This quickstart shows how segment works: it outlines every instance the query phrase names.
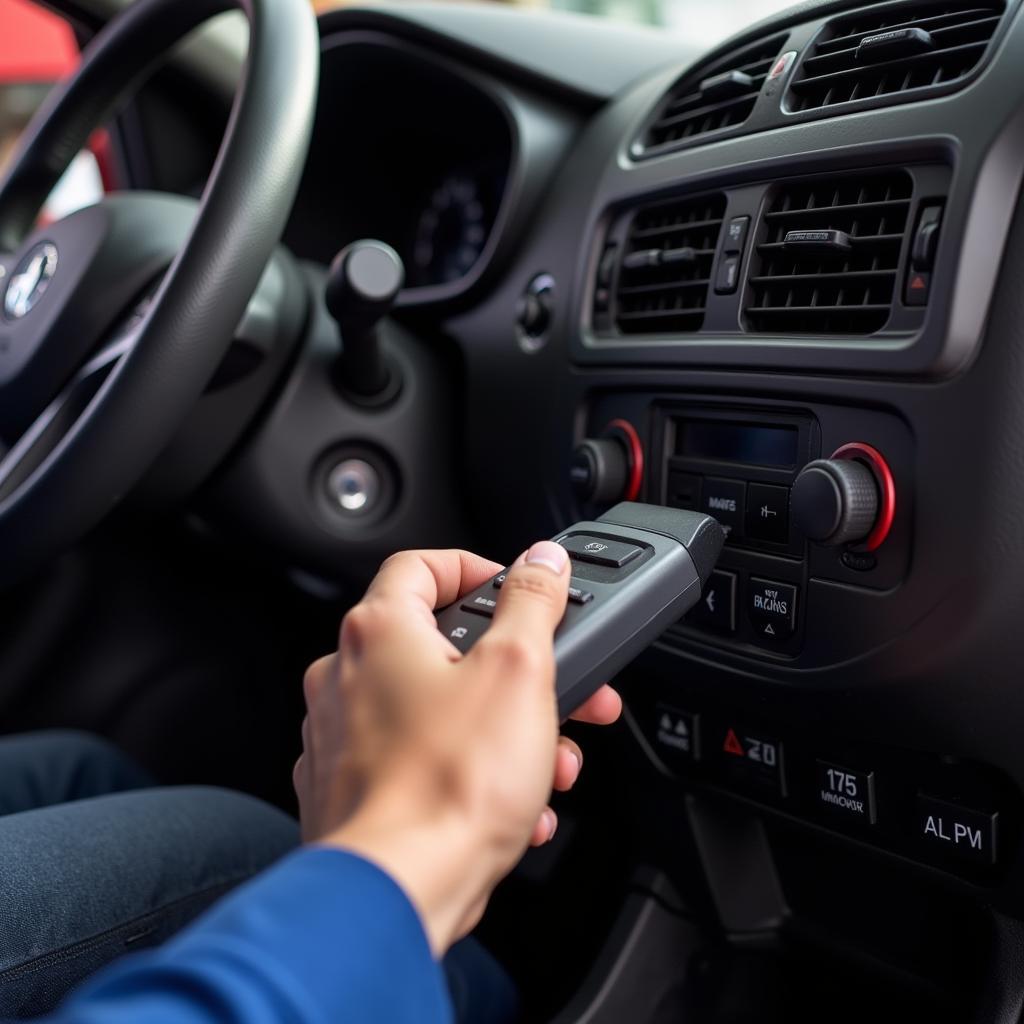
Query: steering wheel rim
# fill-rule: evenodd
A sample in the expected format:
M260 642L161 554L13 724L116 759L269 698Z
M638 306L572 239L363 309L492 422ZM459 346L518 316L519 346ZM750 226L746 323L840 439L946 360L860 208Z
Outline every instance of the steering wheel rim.
M0 586L12 582L98 523L139 479L170 440L218 366L282 232L302 174L314 115L319 65L318 32L307 0L137 0L92 41L76 74L54 90L23 137L6 177L0 183L0 251L38 243L30 231L45 198L90 136L187 33L223 11L239 7L249 19L249 52L225 136L187 239L168 269L131 341L84 408L38 465L0 500Z

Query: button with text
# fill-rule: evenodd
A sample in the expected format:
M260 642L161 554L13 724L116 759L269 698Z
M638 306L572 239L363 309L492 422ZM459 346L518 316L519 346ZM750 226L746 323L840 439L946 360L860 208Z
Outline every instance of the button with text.
M665 704L658 704L654 711L654 723L653 736L657 752L665 761L692 762L699 760L700 754L699 715Z
M782 544L789 543L789 515L790 493L788 488L779 486L751 483L748 488L745 526L747 538Z
M997 825L998 814L969 809L960 805L923 795L918 796L917 821L917 832L923 843L936 852L942 851L952 856L984 866L991 866L996 863Z
M491 617L496 607L496 600L479 594L470 601L466 601L461 606L461 610Z
M764 734L759 730L747 728L739 724L732 724L725 730L720 743L721 762L728 773L738 780L750 783L760 788L767 788L785 795L786 791L783 762L783 745L778 739Z
M707 627L726 632L732 632L735 628L735 610L736 574L719 570L713 571L700 599L689 614L689 620Z
M728 537L741 535L743 527L746 489L746 482L724 478L708 477L704 481L702 492L702 511L715 518L724 529Z
M790 637L795 629L795 613L797 590L793 585L752 577L749 582L747 593L747 608L750 621L760 639L766 642L776 642Z
M817 777L816 797L823 807L829 811L871 825L875 824L874 773L858 771L819 760L816 765Z
M636 545L626 542L580 534L571 536L559 541L574 559L608 567L621 568L640 555L641 549Z

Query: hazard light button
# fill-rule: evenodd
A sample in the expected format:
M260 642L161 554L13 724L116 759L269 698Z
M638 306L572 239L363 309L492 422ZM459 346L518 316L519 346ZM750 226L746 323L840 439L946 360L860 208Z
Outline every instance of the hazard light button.
M761 789L768 789L784 796L786 792L784 767L783 746L780 740L759 730L733 722L720 734L718 743L719 759L727 775L737 781Z
M930 271L916 271L912 269L908 276L905 292L905 305L910 306L927 306L930 291L931 275Z

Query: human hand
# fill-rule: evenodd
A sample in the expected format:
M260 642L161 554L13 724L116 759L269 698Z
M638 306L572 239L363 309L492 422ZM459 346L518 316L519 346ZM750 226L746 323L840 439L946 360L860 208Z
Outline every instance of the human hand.
M305 838L354 850L379 864L402 885L420 912L435 952L440 952L475 925L495 884L513 866L529 843L545 843L556 831L555 813L545 805L552 788L569 790L578 777L583 755L575 742L559 736L552 635L565 610L570 566L563 547L542 541L516 561L499 596L493 624L465 657L437 630L433 612L483 583L503 567L463 551L404 552L387 560L362 601L343 620L339 652L313 664L305 679L308 714L303 727L304 752L294 770ZM605 686L572 717L598 724L614 722L622 708L617 693Z

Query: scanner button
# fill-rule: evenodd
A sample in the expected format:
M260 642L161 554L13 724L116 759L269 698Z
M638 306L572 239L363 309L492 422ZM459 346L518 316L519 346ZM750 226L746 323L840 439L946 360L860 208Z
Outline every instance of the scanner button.
M598 565L616 568L623 567L641 554L641 550L638 546L625 542L579 534L564 539L560 542L573 559Z
M496 600L492 598L482 595L478 595L470 600L463 602L461 606L462 610L490 617L494 614L494 610L496 606Z

